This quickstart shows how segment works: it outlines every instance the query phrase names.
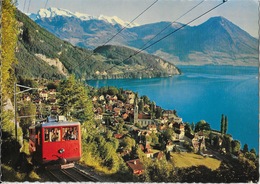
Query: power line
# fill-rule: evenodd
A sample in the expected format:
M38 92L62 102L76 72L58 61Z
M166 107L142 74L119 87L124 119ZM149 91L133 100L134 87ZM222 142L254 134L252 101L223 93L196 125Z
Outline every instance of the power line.
M28 9L27 8L27 13L29 13L30 6L31 2L31 0L29 0Z
M203 0L201 1L193 7L186 12L180 16L175 20L170 23L159 32L147 42L139 49L140 50L143 48L149 43L153 40L164 31L174 23L175 23L180 19L189 13L196 8L206 0ZM136 51L134 52L134 56L138 51L138 50ZM121 55L122 55L121 53L114 51L117 53Z
M44 8L46 9L48 2L48 0L46 0L46 2Z
M144 10L138 15L129 23L120 30L107 41L101 46L104 46L114 38L128 26L141 16L143 14L155 4L160 0L157 0L155 1ZM79 64L75 64L77 65L70 70L72 70L81 65L83 63L77 63ZM88 57L89 59L94 53L95 48L93 51Z
M24 12L27 0L24 0L23 12Z
M223 0L223 2L219 4L207 11L197 17L193 19L187 23L178 28L170 33L166 35L158 40L147 46L139 50L134 54L129 56L129 57L124 60L123 61L123 62L138 54L143 51L158 43L159 42L173 34L181 29L185 27L191 23L205 15L215 9L220 6L226 2L227 2L227 0Z
M151 39L145 44L139 49L141 49L146 45L149 43L160 34L170 26L177 21L183 17L194 9L205 1L206 0L203 0L200 2L185 13L183 14L178 18L172 22L158 33ZM155 1L148 7L136 17L129 23L113 36L106 42L100 47L107 45L106 44L109 42L121 32L128 26L138 18L146 11L150 8L156 3L159 2L157 1L159 0ZM112 66L112 67L106 70L107 71L111 70L111 69L116 67L117 66ZM114 51L117 53L121 55L122 55L121 53ZM135 55L135 54L137 51L133 54Z
M163 29L159 32L147 42L138 50L141 50L143 48L149 43L153 40L164 31L169 27L175 23L180 19L186 15L201 4L206 0L203 0L200 2L185 13L183 14L175 20L173 21L169 24ZM138 52L137 50L136 52Z
M107 44L108 43L120 33L127 27L137 19L149 9L160 0L157 0L155 1L149 6L144 10L137 16L129 23L120 30L107 41L101 46L103 46Z

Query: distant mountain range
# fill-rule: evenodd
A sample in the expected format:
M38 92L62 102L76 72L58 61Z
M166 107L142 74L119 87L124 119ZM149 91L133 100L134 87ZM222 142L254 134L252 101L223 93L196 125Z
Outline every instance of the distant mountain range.
M111 24L114 25L118 24L122 26L131 27L138 26L138 24L131 23L124 21L117 17L116 16L110 17L102 15L98 16L100 17L91 16L93 15L84 14L77 12L74 13L70 11L64 9L51 7L52 8L44 9L40 9L37 14L31 13L33 14L29 14L30 18L34 20L36 20L46 18L53 18L57 16L70 17L76 18L79 19L83 21L96 20L101 20Z
M171 22L160 22L138 26L133 24L130 25L119 18L115 17L107 17L105 16L95 17L78 13L73 13L67 10L54 8L48 9L42 9L36 14L29 15L36 23L60 38L80 47L92 49L102 45L115 35L109 44L132 47L137 49L149 46L149 45L168 34L172 34L170 36L153 45L144 51L161 57L175 64L186 64L203 65L207 64L226 65L258 65L258 40L228 20L223 17L213 17L198 26L185 26L181 29L174 32L185 24L177 23L171 24ZM150 42L148 41L159 33L164 27L169 27ZM126 28L119 34L116 34L124 27Z
M28 78L39 78L58 79L73 73L76 77L84 80L87 79L135 78L164 77L171 75L176 75L180 74L179 70L174 64L170 63L165 60L153 55L143 53L137 56L133 56L136 51L127 47L119 46L112 46L108 45L99 47L93 51L75 46L68 42L60 39L38 25L27 16L19 11L17 11L16 16L18 21L19 29L18 48L17 46L16 55L18 59L18 64L16 67L16 73L17 77Z

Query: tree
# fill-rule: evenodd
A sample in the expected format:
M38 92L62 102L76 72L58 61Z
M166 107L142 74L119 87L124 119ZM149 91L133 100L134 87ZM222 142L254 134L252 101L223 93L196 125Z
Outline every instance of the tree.
M165 142L166 142L170 140L172 140L173 132L174 131L170 128L168 128L163 134Z
M211 139L213 140L213 144L216 149L217 149L221 148L219 146L219 140L220 140L219 136L215 136Z
M124 123L119 123L116 127L116 132L120 134L123 133L123 129Z
M47 85L48 90L53 89L57 89L59 87L53 82L49 82Z
M23 131L24 136L28 136L28 130L29 128L32 124L35 119L36 111L36 105L31 102L25 102L21 108L20 107L19 115L21 116L25 116L20 119L20 125Z
M14 65L17 64L17 59L15 55L15 50L17 45L18 33L18 29L17 21L15 17L15 10L16 8L11 0L3 0L2 3L2 7L1 34L1 66L2 74L1 78L2 78L1 88L3 96L0 97L4 99L5 100L8 98L12 97L12 93L8 93L13 90L13 86L15 79Z
M244 144L243 149L244 154L245 153L249 151L248 149L248 145L246 144Z
M202 121L197 122L195 126L195 132L206 130L211 130L209 123L208 123L204 120L200 120Z
M224 133L225 119L224 114L222 114L222 115L221 120L221 134L225 134Z
M1 80L0 89L1 92L0 96L1 102L0 106L1 134L1 161L11 165L17 159L19 152L19 143L22 144L22 130L18 127L18 142L16 140L15 134L15 130L13 112L9 110L6 110L3 108L6 104L7 100L13 98L13 92L14 82L16 81L15 74L15 66L17 63L17 59L15 53L16 48L17 44L18 34L18 27L17 21L15 17L16 8L13 4L13 0L2 0L0 4L1 8L1 20L0 33L1 31L0 58Z
M232 153L238 155L239 151L240 151L241 145L239 141L237 140L232 140L231 143L232 149Z
M222 113L221 122L221 134L226 134L228 127L228 119L226 115L225 117Z
M86 87L81 83L76 81L74 75L72 75L66 80L62 81L59 87L59 92L60 92L58 96L61 113L62 114L68 117L69 119L74 118L78 119L81 122L88 121L92 121L93 119L93 106L91 101L88 96L88 91Z
M149 98L145 95L140 98L144 101L144 104L149 104L150 102Z
M246 158L250 160L255 161L256 157L256 155L255 154L250 152L246 152L245 155Z
M162 115L162 108L161 107L157 107L155 112L155 116L156 118L160 118Z
M141 99L138 104L138 106L139 112L143 112L144 110L144 101Z
M155 112L156 105L154 101L150 104L150 108L152 114L153 113Z
M107 130L105 133L105 137L107 141L111 140L111 139L113 136L113 132L111 130Z
M132 149L135 145L135 140L129 137L125 137L122 141L122 145L124 148L122 149L126 151L127 150L132 150Z
M251 148L253 149L250 149L250 153L254 153L252 154L256 155L256 151L255 148Z
M150 136L151 136L151 144L155 146L155 145L159 144L159 139L157 135L153 132Z
M230 136L226 135L225 136L224 134L223 139L222 147L225 148L225 149L227 153L231 153L232 151L232 147L231 143L232 139Z
M192 131L192 127L189 122L186 122L185 125L185 132L188 133L192 133L193 129ZM193 123L193 125L194 125L194 124Z
M191 130L194 131L195 127L195 125L193 121L191 125Z
M108 87L107 93L110 95L117 95L119 92L117 88L115 87Z
M225 121L224 127L224 131L223 129L224 133L225 134L226 134L228 127L228 118L229 117L225 116L225 120L224 123Z

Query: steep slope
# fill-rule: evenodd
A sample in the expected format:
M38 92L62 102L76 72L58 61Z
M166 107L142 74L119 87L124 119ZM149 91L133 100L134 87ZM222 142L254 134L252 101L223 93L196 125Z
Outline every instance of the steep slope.
M125 58L129 57L129 54L134 53L134 50L125 47L120 55L116 54L121 47L112 46L99 48L103 51L107 53L107 55L102 54L97 51L94 53L93 51L77 47L54 36L39 26L25 15L18 11L17 16L20 31L17 52L17 56L19 63L16 69L17 76L27 77L31 77L54 78L52 79L60 78L70 73L74 73L79 78L85 79L106 78L145 77L154 77L152 76L161 77L171 75L179 74L178 69L172 64L170 64L160 58L153 56L148 56L145 54L141 54L130 59L131 67L137 70L127 70L128 64L121 65L120 62ZM153 62L154 69L142 74L141 70L150 67L150 63L156 60L159 62ZM165 68L161 67L161 64L168 66Z
M170 36L147 49L147 52L152 53L179 64L217 64L240 65L258 65L258 40L228 20L222 17L212 17L201 25L195 26L187 26L179 30ZM75 45L86 48L95 48L102 45L123 27L118 24L112 24L107 21L102 21L97 19L83 20L75 17L73 18L66 16L52 16L54 17L36 19L36 22L57 36L74 44ZM150 24L128 28L123 31L114 38L110 44L114 44L139 48L145 44L165 27L171 23L169 22L159 22ZM168 27L165 31L164 31L154 40L151 43L174 31L184 24L176 23Z

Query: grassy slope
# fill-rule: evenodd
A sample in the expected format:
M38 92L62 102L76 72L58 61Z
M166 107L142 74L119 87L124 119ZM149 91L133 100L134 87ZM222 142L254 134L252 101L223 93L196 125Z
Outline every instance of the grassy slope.
M219 160L213 158L205 157L202 156L197 154L191 153L171 153L172 158L174 161L176 167L183 168L187 168L193 166L198 166L203 165L213 170L214 170L218 169L221 163Z

